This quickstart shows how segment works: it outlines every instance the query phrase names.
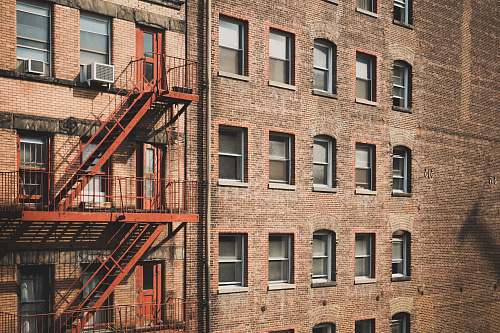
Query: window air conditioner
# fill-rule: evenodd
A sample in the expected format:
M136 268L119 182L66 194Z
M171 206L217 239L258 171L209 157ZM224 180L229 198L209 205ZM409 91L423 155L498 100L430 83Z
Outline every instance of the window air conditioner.
M89 85L93 82L102 83L107 83L109 84L114 83L114 73L115 75L114 65L103 64L99 63L94 63L85 65L84 71L85 75L85 80Z
M44 62L42 61L31 59L26 59L28 60L24 60L24 72L26 73L42 75L44 74Z

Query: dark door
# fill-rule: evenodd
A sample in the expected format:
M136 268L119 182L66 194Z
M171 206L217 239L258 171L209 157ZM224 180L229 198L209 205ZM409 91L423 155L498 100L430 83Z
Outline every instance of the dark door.
M27 266L20 268L19 300L20 310L20 320L21 332L26 333L42 333L50 331L50 319L48 314L51 312L51 290L52 280L50 274L50 266Z
M135 272L138 309L137 315L139 320L139 326L148 326L159 323L161 319L162 285L163 269L163 264L160 262L146 262L137 266Z

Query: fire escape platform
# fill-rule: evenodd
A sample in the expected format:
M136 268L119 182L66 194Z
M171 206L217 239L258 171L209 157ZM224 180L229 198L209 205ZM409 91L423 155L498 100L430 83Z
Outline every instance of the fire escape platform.
M160 90L158 98L158 100L167 102L180 103L182 104L188 102L196 102L199 100L199 96L195 94L192 93L191 89L178 89L181 91L172 90L166 91L168 90Z
M25 222L107 222L112 223L116 222L125 223L164 223L179 222L194 223L199 222L199 214L179 213L168 213L162 212L158 213L150 212L84 212L58 211L23 211L21 215L21 220Z

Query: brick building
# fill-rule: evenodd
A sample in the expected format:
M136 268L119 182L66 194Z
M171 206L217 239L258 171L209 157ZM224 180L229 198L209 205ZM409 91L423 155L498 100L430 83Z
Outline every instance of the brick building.
M0 105L2 149L0 184L0 332L48 332L124 330L174 332L330 333L335 332L495 332L500 320L499 292L500 268L500 191L498 90L499 32L495 1L394 0L233 1L95 0L8 0L0 3Z

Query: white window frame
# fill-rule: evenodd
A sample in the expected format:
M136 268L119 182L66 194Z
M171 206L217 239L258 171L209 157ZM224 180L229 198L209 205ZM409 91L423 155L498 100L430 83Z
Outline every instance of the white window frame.
M408 109L409 107L409 66L403 62L399 61L396 61L393 66L398 68L402 70L403 74L403 85L400 85L395 83L395 79L399 77L394 75L394 69L393 72L393 76L392 74L393 82L393 92L394 92L394 88L398 88L403 90L403 96L398 96L394 95L394 93L392 97L397 99L402 100L403 108Z
M356 271L355 274L355 279L373 279L375 278L374 265L374 241L375 235L372 233L357 233L355 236L355 242L357 241L356 239L358 236L362 236L368 240L368 244L369 254L365 255L366 254L357 254L355 251L355 260L365 258L369 258L369 270L368 275L356 275Z
M408 149L401 147L395 147L393 151L393 159L396 159L403 160L403 171L402 169L403 175L401 176L397 175L399 176L394 175L394 171L393 174L393 192L396 193L409 193L409 167L409 154ZM403 183L403 190L394 188L394 179L402 179Z
M333 73L334 69L333 67L334 65L333 57L334 49L331 44L325 42L319 41L315 41L314 46L315 50L318 46L319 47L327 49L328 54L327 55L327 68L323 68L315 65L315 62L313 58L313 66L314 70L318 70L323 72L327 72L328 76L327 83L327 90L316 88L315 83L314 84L314 89L317 90L324 91L329 93L333 93L334 91Z
M287 64L288 80L282 83L291 85L293 83L292 72L292 36L290 33L274 29L271 29L269 33L270 34L269 41L269 59L272 59L282 61ZM286 38L286 57L285 59L273 57L270 52L272 39L271 36L273 34L282 36ZM268 65L271 66L271 60Z
M112 26L111 18L90 13L84 12L80 12L80 24L79 35L81 40L81 33L84 32L91 33L97 35L106 36L108 41L107 64L111 64L112 62L112 30L111 32ZM82 17L90 18L91 20L100 21L107 24L108 29L108 33L107 35L99 33L92 31L83 30L81 26L81 21ZM105 55L102 53L91 50L83 49L80 44L80 65L84 65L81 62L81 52Z
M410 3L408 3L412 0L394 0L394 7L402 8L404 11L404 20L402 21L396 20L404 24L409 24L409 7Z
M313 251L312 255L313 261L313 268L314 266L314 259L325 259L326 257L327 263L327 270L326 274L319 275L315 275L311 272L313 283L320 283L324 282L335 281L335 272L333 271L334 265L335 255L334 251L335 247L336 238L334 237L335 233L327 231L320 231L313 233ZM327 255L315 256L314 253L314 236L327 236Z
M396 278L409 277L408 255L410 250L409 237L409 233L404 231L395 232L392 236L391 243L393 248L396 243L400 243L402 252L401 259L392 257L392 264L396 264L403 263L403 273L396 273L392 272L392 278Z
M397 313L393 316L392 316L390 325L392 331L392 326L396 325L397 323L401 327L401 331L398 333L410 333L410 330L407 329L411 326L410 325L411 321L410 316L411 315L405 312L399 312L401 313ZM396 317L400 316L400 318Z
M268 267L271 262L277 262L275 261L284 262L288 262L287 279L277 280L270 280L270 272L268 272L268 282L271 286L271 284L290 284L292 281L292 236L284 234L269 234L269 243L268 248L269 250ZM270 237L278 237L285 238L288 257L271 257L270 252Z
M323 324L319 324L314 326L313 329L313 333L314 333L318 332L316 331L322 329L326 329L326 333L334 333L336 332L336 328L335 324L331 323L327 323Z
M269 183L291 184L292 180L292 165L291 167L292 161L292 151L291 147L292 143L292 139L291 135L273 132L269 136L269 146L272 137L276 137L285 138L286 149L285 150L287 156L283 157L269 154L269 161L276 161L285 162L287 165L287 180L283 181L284 180L276 180L269 178ZM269 167L270 165L272 163L269 163ZM270 176L270 171L269 174Z
M367 78L359 77L356 69L356 81L361 81L368 82L369 92L369 98L365 99L356 95L357 98L364 100L375 102L376 100L376 87L374 87L374 80L376 61L376 57L361 52L357 52L356 57L356 63L358 63L358 57L360 61L361 60L366 60L368 69L367 70Z
M327 151L328 154L327 163L315 161L313 153L313 166L318 165L327 166L327 184L314 183L314 174L313 177L313 182L315 187L319 187L332 188L333 186L333 151L334 153L333 144L333 140L319 136L314 138L313 145L317 142L325 142L328 144ZM314 151L314 146L313 149Z
M219 247L220 245L220 237L233 237L237 244L239 238L241 247L240 249L241 253L241 259L237 259L221 257L219 252L219 273L220 271L220 263L231 263L236 264L241 263L241 280L239 281L221 282L219 277L219 281L218 283L220 287L234 286L239 287L245 287L245 278L246 254L246 239L245 235L241 234L219 234Z
M48 66L48 73L44 73L44 75L51 76L52 74L52 7L47 3L40 3L36 1L16 0L16 36L17 34L17 13L18 11L40 16L48 17L48 35L47 50L31 47L27 46L19 45L16 39L16 49L19 48L31 49L40 51L47 52L48 56L48 63L43 62ZM24 10L22 10L17 7L17 3L21 3L27 6L45 10L48 10L48 16L43 15L36 13ZM17 56L17 50L16 52L16 59L21 60L28 60L28 58L21 58ZM22 37L24 39L40 42L39 40Z
M238 69L238 73L234 73L240 75L245 75L246 59L246 24L242 21L228 17L224 16L220 16L218 21L226 21L226 22L238 25L238 39L239 37L238 43L240 46L237 50L228 46L223 45L220 33L219 34L219 48L223 48L232 50L238 52L240 59L240 68ZM220 22L219 25L220 27Z
M219 171L219 179L224 180L236 182L244 182L245 176L245 157L246 159L245 152L246 149L245 144L246 140L245 133L246 132L244 128L235 127L227 126L219 126L219 136L221 135L221 131L227 131L240 132L241 140L241 154L227 153L222 152L219 145L219 153L218 151L219 159L219 164L221 160L220 158L221 156L234 157L238 158L238 162L240 165L241 175L240 173L239 178L233 179L220 178L220 170ZM220 169L220 163L218 168ZM219 141L220 143L220 138Z
M358 148L365 149L369 150L368 151L369 165L368 167L364 167L358 166L357 161L356 159L355 163L355 169L369 170L370 180L369 187L368 185L368 190L374 190L374 178L373 167L375 148L373 145L367 144L356 144L356 145L355 149L358 150ZM356 188L366 189L363 187L358 187L358 184L355 180L355 184Z

